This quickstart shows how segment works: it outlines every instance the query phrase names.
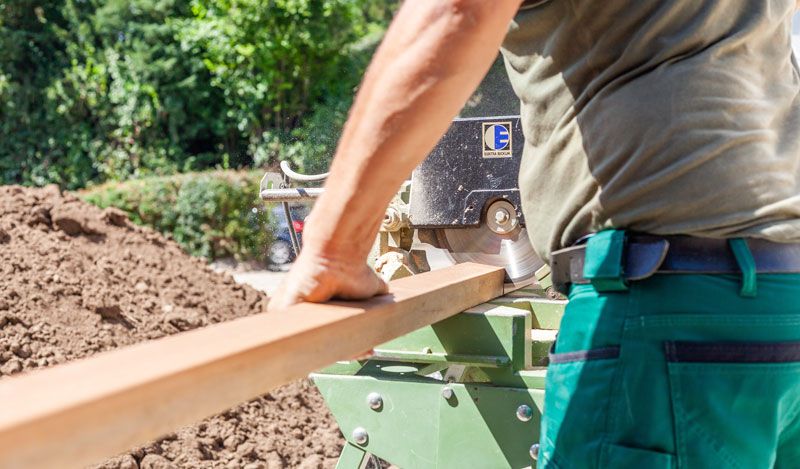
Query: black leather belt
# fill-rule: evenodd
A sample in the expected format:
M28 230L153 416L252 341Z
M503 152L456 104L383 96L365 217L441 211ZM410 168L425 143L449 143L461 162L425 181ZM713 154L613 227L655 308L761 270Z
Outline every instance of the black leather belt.
M623 259L623 276L626 280L633 281L645 279L656 273L671 274L737 274L741 271L727 240L684 236L661 236L629 233L626 237ZM754 259L758 273L800 273L800 244L779 243L748 237L747 242ZM568 294L569 284L585 284L591 282L583 276L584 259L586 246L581 244L553 252L551 256L551 272L554 288L564 294Z

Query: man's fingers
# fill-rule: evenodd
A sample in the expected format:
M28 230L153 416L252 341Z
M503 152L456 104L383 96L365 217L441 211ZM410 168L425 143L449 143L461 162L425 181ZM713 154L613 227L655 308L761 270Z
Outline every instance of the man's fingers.
M378 295L386 294L389 290L388 284L378 275L373 271L365 266L365 270L357 277L348 280L348 282L340 287L334 296L337 298L348 300L355 300L368 299Z
M324 268L324 264L315 259L307 259L300 256L290 271L286 279L279 287L271 298L268 307L268 312L278 311L304 301L318 303L324 302L335 298L349 300L361 300L388 293L389 289L388 285L384 280L365 264L361 266L345 266L348 268Z
M388 283L376 274L374 277L376 284L375 290L377 295L387 294L389 292L389 288Z
M296 289L291 288L287 281L283 281L277 290L270 298L267 307L267 312L274 312L285 309L302 301L302 299L297 293Z
M271 313L284 309L290 305L289 301L282 295L275 294L277 295L272 296L269 301L267 307L267 311Z
M384 295L389 292L389 285L381 276L374 272L375 271L369 270L370 274L372 278L372 289L373 295Z

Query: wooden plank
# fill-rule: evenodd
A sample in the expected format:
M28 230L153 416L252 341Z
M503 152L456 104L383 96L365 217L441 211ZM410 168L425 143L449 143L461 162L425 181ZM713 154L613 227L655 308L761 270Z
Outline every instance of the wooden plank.
M0 468L53 468L84 467L255 397L336 361L346 359L396 337L445 318L503 294L503 269L476 264L460 264L450 268L400 279L390 284L390 294L362 302L304 303L280 312L252 316L109 352L49 369L0 380Z

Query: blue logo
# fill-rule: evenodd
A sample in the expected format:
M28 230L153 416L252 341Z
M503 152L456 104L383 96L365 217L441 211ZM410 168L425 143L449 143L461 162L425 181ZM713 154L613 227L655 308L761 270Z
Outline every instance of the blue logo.
M499 124L493 124L488 127L485 134L485 142L488 149L493 150L504 150L509 145L510 139L510 134L509 130L505 125Z
M495 122L493 123L483 123L483 156L486 158L507 157L511 157L512 149L511 122Z

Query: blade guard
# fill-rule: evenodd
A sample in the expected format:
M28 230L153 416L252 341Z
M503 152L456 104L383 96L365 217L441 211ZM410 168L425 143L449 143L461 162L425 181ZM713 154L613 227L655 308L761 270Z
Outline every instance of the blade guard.
M524 141L518 116L502 116L498 117L456 119L425 161L412 173L409 213L411 225L418 228L442 228L475 227L481 225L483 212L495 200L506 199L515 207L520 225L524 226L524 218L520 209L521 199L517 182Z

